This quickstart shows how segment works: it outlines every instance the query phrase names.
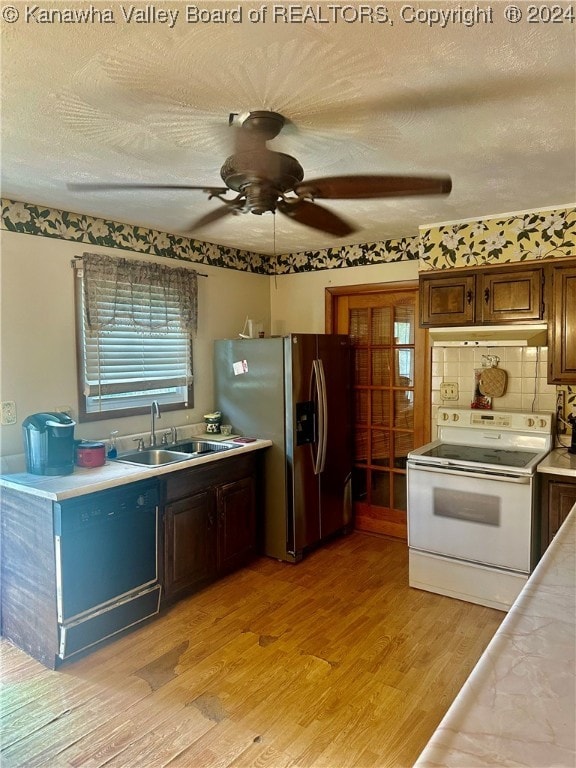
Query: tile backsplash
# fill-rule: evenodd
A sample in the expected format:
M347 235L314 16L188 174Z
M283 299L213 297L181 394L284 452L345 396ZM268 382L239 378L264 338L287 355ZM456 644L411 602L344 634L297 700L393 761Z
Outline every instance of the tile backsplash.
M432 424L436 424L436 413L439 406L470 408L474 397L475 369L483 368L484 356L491 355L499 358L498 367L507 372L507 387L503 396L492 399L492 410L515 410L531 412L556 412L556 386L547 383L548 348L515 346L505 347L434 347L432 349ZM458 400L442 400L440 389L442 383L455 383L458 388Z

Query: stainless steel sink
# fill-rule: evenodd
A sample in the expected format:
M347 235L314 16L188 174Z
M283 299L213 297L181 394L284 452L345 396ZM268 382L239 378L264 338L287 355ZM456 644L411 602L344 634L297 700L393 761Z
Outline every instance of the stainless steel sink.
M190 440L173 446L169 449L161 448L148 448L141 451L135 451L119 455L114 461L137 465L154 467L183 461L208 454L229 450L238 446L217 441L201 440Z
M125 454L120 454L114 461L132 464L147 466L161 466L172 463L184 461L192 458L191 454L182 450L169 450L158 448L150 448L142 451L136 451Z
M180 451L184 451L195 456L210 453L214 453L229 450L235 446L230 444L217 441L203 440L188 440L172 447L172 450Z

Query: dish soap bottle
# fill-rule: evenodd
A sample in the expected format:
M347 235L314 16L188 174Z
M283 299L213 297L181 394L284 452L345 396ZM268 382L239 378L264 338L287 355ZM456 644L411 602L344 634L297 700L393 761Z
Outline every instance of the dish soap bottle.
M116 436L118 434L118 430L115 430L110 433L110 438L109 445L107 453L108 458L112 459L117 457Z

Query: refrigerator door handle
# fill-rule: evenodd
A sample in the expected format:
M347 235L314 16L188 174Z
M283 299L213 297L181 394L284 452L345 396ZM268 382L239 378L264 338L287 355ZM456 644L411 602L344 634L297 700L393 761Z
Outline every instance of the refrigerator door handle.
M325 468L327 448L327 432L328 422L327 395L325 375L323 364L320 359L313 360L313 368L314 380L316 388L317 412L318 418L317 449L314 464L314 473L317 475L322 473Z

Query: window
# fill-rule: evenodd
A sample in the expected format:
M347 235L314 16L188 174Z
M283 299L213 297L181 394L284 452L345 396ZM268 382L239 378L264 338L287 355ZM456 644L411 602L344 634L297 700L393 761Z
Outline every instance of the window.
M130 260L85 253L82 262L76 264L77 328L79 359L79 420L84 421L143 413L149 410L151 401L156 400L167 409L193 407L192 334L196 330L197 312L197 274L193 269L167 267L156 263Z

